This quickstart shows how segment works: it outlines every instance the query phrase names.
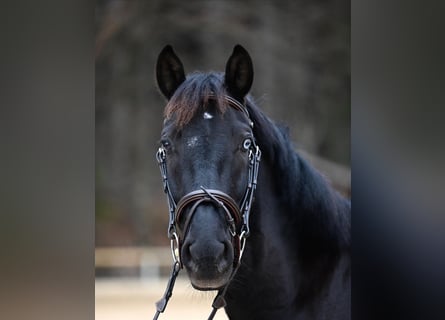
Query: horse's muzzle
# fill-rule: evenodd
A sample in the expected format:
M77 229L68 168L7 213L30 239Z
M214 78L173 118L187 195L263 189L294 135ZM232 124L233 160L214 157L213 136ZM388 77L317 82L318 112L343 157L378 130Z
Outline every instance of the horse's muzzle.
M188 274L193 287L199 290L214 290L224 286L229 280L233 267L234 251L229 237L225 240L218 240L218 237L206 237L199 236L196 238L189 234L182 247L182 262Z

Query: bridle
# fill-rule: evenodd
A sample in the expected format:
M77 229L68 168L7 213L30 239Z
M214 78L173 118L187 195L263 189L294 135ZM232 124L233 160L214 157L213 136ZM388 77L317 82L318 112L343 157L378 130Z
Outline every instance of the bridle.
M243 254L245 248L246 240L250 233L249 222L249 217L254 194L257 184L257 180L259 165L261 158L261 152L254 139L249 149L248 176L248 180L245 192L240 205L239 206L231 196L219 190L202 188L193 191L185 195L176 204L170 188L167 173L167 154L164 147L160 147L155 155L160 169L163 182L163 189L167 196L167 200L169 209L169 218L168 235L171 245L171 251L174 263L165 293L161 299L156 304L156 312L153 319L158 319L160 313L164 312L172 293L176 278L180 270L183 266L181 259L181 249L182 241L186 236L189 225L198 206L204 203L210 203L223 210L229 231L232 237L232 243L234 250L234 262L232 273L228 281L224 287L220 289L212 304L213 309L207 320L213 319L218 309L226 305L224 297L226 291L229 283L233 278L240 265ZM244 113L249 121L249 125L253 128L253 123L245 106L232 97L225 95L224 97L229 106ZM178 235L176 227L187 208L189 208L183 229L184 231L181 239ZM210 94L208 99L216 99L216 95Z

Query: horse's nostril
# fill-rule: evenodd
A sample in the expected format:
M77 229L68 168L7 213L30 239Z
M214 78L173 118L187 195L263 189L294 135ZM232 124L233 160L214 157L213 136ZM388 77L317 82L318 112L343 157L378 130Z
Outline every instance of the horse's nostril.
M189 260L191 259L191 253L190 248L191 246L189 242L186 242L185 244L184 242L181 252L182 259Z
M224 242L218 242L217 247L215 250L215 256L217 260L223 259L225 256L227 248L226 247L226 243Z
M218 248L216 254L217 252L216 256L218 260L221 259L223 259L225 256L227 248L226 247L226 243L224 242L219 242L217 248Z
M189 245L186 251L187 251L188 255L191 259L195 259L197 254L196 249L196 244L193 249L192 246L193 245Z

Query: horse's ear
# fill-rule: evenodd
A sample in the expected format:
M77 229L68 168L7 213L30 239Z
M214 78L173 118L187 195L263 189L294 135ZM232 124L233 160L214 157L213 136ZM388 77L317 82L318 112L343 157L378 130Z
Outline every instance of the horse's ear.
M225 76L225 84L229 92L237 98L243 99L250 89L253 81L253 66L251 58L247 51L240 45L236 45L226 65Z
M182 63L178 57L175 53L170 45L166 45L160 53L158 57L156 68L156 77L158 86L160 90L167 99L170 99L176 90L185 79L185 75L184 70Z

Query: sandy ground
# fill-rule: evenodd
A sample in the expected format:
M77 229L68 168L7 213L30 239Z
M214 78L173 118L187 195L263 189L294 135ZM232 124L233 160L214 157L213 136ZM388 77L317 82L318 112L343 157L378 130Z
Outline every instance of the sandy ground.
M152 320L155 310L155 302L160 299L165 289L167 279L163 279L159 281L143 281L136 279L97 279L95 285L95 320ZM206 319L211 311L211 305L215 292L200 292L193 289L186 278L178 278L173 293L166 310L159 318L159 320L174 320L178 319L182 320L193 319L193 320ZM214 320L227 320L224 310L219 310Z

